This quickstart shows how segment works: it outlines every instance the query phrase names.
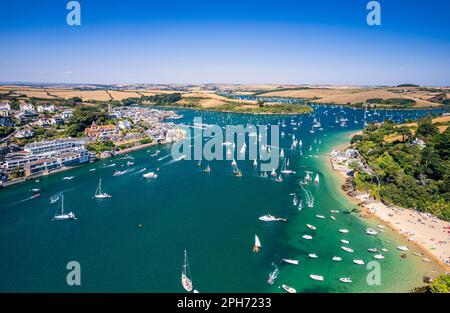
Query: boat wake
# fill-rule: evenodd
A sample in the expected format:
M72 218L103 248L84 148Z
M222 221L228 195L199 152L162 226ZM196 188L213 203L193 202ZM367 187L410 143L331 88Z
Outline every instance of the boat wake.
M314 207L314 198L311 192L304 187L303 184L300 184L300 186L304 193L305 194L307 206L311 208Z
M180 161L186 158L184 157L186 156L182 156L176 159L174 159L168 162L161 165L161 167L164 167Z

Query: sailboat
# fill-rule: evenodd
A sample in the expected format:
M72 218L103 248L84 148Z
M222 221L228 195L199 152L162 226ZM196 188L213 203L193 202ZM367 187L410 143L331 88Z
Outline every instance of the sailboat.
M240 151L241 154L245 154L246 150L246 144L244 143Z
M189 265L188 263L186 250L184 250L184 263L182 268L181 281L183 287L186 291L191 292L193 289L193 283L191 278Z
M231 163L231 164L234 168L237 164L235 160L233 159Z
M253 166L256 167L257 167L257 161L258 160L254 159Z
M276 182L282 182L283 181L283 177L282 179L281 173L278 177L277 179L276 177Z
M304 172L306 173L305 181L311 181L311 176L312 172L308 171Z
M281 172L281 173L285 174L289 174L293 173L293 171L288 169L287 167L289 162L289 160L287 159L285 159L282 165Z
M253 252L258 253L261 247L261 244L258 236L256 234L255 237L255 242L253 250Z
M274 168L273 167L271 174L271 176L276 177L277 175L277 174Z
M285 158L284 157L285 153L284 155L284 151L285 150L281 149L280 156L281 158Z
M56 213L53 219L54 220L63 220L76 219L75 214L72 212L71 212L67 214L64 213L64 197L65 196L61 195L61 212L59 215L57 214Z
M319 182L319 176L317 173L314 180L315 185L316 184L320 183Z
M97 189L95 193L94 197L98 199L111 198L111 195L102 192L102 181L100 178L99 183Z
M206 168L204 170L205 173L210 173L211 171L211 167L210 169L209 163Z

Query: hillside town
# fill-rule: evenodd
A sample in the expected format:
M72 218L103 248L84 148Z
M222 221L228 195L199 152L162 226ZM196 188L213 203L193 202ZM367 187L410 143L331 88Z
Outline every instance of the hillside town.
M113 156L124 151L138 149L142 147L160 143L169 143L179 140L184 136L184 132L176 127L173 121L182 117L173 111L134 107L118 107L113 109L110 105L102 118L103 123L94 120L76 137L67 136L67 127L72 124L73 108L50 105L34 105L30 103L22 103L14 110L8 101L0 103L0 128L2 132L0 139L0 187L60 171L99 159Z

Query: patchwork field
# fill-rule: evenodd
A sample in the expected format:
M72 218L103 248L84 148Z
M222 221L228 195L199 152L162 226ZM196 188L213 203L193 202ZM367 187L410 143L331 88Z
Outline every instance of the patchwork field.
M269 97L284 97L310 99L314 102L320 103L349 104L364 103L371 99L380 99L384 100L397 98L413 100L416 102L414 107L432 107L440 105L439 103L428 101L438 95L438 91L434 92L428 91L422 91L414 89L390 88L356 88L307 88L305 89L299 89L275 91L259 94L260 96ZM384 106L380 102L379 106Z

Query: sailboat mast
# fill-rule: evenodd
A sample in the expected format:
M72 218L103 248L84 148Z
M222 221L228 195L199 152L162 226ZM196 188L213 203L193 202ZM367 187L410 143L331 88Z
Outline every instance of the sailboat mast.
M62 194L61 199L61 215L65 214L64 213L64 197Z

